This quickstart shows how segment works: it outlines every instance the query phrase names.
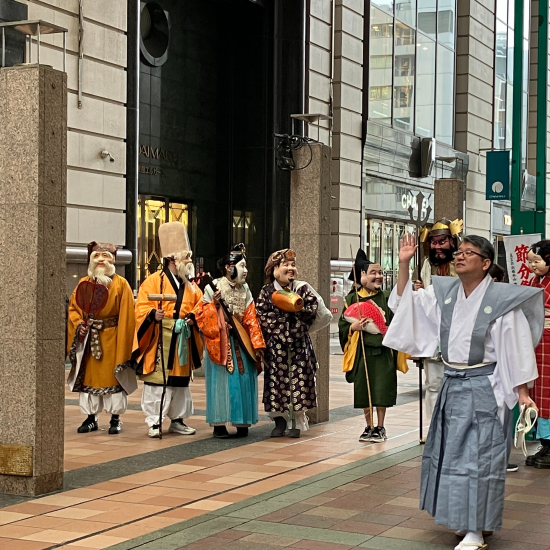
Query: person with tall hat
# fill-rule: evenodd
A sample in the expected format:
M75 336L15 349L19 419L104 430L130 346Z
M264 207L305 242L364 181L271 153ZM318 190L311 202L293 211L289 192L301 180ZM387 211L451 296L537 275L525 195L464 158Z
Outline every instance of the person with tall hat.
M204 367L206 391L206 422L213 426L213 437L224 438L231 437L227 429L227 424L233 425L237 429L233 436L240 437L248 436L250 426L258 423L258 381L259 365L265 349L265 344L252 295L246 281L247 275L246 256L244 244L238 244L232 248L228 254L219 260L217 266L223 276L206 285L204 289L204 296L196 313L196 319L204 339L206 350L204 360Z
M134 302L132 289L125 279L116 273L115 266L117 247L110 243L100 243L93 241L88 244L88 275L80 280L69 301L68 316L67 350L71 363L68 383L71 390L79 393L79 403L81 412L87 416L81 426L77 429L78 433L89 433L98 430L98 415L103 409L111 415L108 434L118 434L121 430L120 416L127 410L127 395L136 389L135 376L131 368L131 357L135 323L134 316ZM101 310L90 315L91 300L94 294L101 295L106 299ZM77 292L87 285L91 289L89 306L78 303Z
M158 233L163 260L162 269L148 276L140 287L135 307L136 323L133 357L139 378L144 382L141 406L145 416L149 437L156 438L160 437L161 424L166 416L170 419L169 432L182 435L193 435L197 431L183 421L193 414L193 400L189 386L193 370L201 366L203 346L195 321L195 314L203 296L202 292L193 280L194 268L190 246L185 226L180 222L170 222L160 225Z
M311 340L310 334L325 327L330 323L332 316L320 295L306 282L297 280L296 253L290 249L282 249L271 254L265 267L266 284L262 289L256 302L256 307L266 345L263 398L264 409L275 422L275 426L271 433L271 437L282 437L288 429L289 437L299 437L301 431L307 431L309 426L306 411L316 406L317 402L315 380L317 361Z
M502 529L507 461L506 434L506 413L516 405L537 408L529 395L529 388L538 376L534 349L540 340L544 325L543 292L539 289L494 282L489 273L495 254L492 244L482 236L465 236L454 255L457 277L434 277L431 286L414 292L409 274L409 264L417 249L416 238L408 233L400 242L398 280L388 302L395 315L382 343L416 357L431 357L439 346L445 365L444 381L433 414L422 458L420 496L420 508L434 517L436 523L454 530L463 538L454 550L481 550L487 548L483 533Z
M446 276L457 277L454 262L453 253L457 250L461 240L463 225L463 221L458 219L452 222L444 218L435 223L430 229L426 228L421 232L421 242L427 242L429 249L428 255L424 260L419 277L417 277L417 270L413 273L414 289L429 288L433 276ZM425 359L423 363L425 378L425 407L428 418L432 415L443 379L444 366L439 349L434 357Z
M384 425L387 408L395 406L397 397L397 379L396 366L397 358L391 349L383 345L382 339L392 318L392 313L387 304L388 292L382 290L383 276L381 265L368 260L364 251L359 248L353 268L348 278L354 282L354 287L346 297L343 311L339 320L339 335L341 347L344 353L343 366L347 382L354 384L354 408L363 409L366 422L366 427L358 440L365 442L384 442L387 438L387 433ZM369 411L376 407L377 421L376 427ZM363 338L359 337L362 330ZM356 306L357 301L362 306Z

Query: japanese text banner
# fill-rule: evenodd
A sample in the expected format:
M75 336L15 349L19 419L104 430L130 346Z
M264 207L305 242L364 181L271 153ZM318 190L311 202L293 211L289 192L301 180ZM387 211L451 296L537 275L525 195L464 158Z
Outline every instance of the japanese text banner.
M507 267L509 279L510 283L522 285L529 285L529 281L533 276L532 272L529 270L527 257L530 246L535 243L541 240L541 234L522 234L524 235L505 236L503 238L506 255Z

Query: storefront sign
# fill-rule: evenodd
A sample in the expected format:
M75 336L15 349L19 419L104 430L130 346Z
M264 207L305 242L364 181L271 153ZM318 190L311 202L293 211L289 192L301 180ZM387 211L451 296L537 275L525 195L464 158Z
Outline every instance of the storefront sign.
M369 218L378 217L386 219L409 221L410 219L408 208L413 207L414 217L418 217L418 206L416 198L419 192L423 193L424 197L421 208L421 215L423 219L426 215L429 206L431 209L429 222L433 221L434 201L433 189L410 186L403 183L398 183L371 177L365 179L365 201L364 206L366 213Z
M510 151L488 151L486 158L486 200L510 200Z
M401 204L404 210L408 212L408 208L412 206L414 212L418 211L418 205L416 197L418 192L413 193L412 191L408 191L407 193L403 193L401 197ZM430 205L430 199L432 196L431 193L428 197L423 199L422 204L421 213L421 217L425 217L427 210ZM431 202L433 203L433 199Z
M162 172L161 168L157 167L147 166L143 165L139 165L139 173L149 175L158 175L162 174Z
M165 150L160 148L156 148L146 145L140 145L139 154L144 156L148 158L166 160L172 164L175 164L174 155L172 151Z
M527 234L525 235L504 236L503 238L506 254L508 275L510 283L527 286L529 285L530 280L533 276L527 264L527 258L529 249L531 245L541 240L541 234Z

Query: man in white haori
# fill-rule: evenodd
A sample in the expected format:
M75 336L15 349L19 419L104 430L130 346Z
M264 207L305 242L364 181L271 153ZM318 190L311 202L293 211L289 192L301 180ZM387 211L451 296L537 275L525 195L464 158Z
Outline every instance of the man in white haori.
M430 513L437 523L458 531L465 537L455 550L484 549L483 531L492 531L501 529L504 500L504 488L507 462L505 436L502 428L506 407L512 409L515 405L537 407L529 397L528 388L538 376L534 348L541 336L544 317L543 299L540 290L494 282L487 272L494 258L494 248L484 237L466 236L455 255L455 267L458 277L433 277L431 287L413 292L409 276L409 264L417 249L413 235L406 235L400 242L398 283L390 298L390 306L396 313L384 340L384 345L417 356L432 356L439 345L446 368L444 380L434 412L423 455L420 500L420 507Z

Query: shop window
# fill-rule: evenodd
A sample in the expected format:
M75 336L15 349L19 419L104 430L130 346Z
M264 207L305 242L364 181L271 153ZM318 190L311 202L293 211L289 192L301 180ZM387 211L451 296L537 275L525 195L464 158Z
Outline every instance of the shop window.
M367 257L373 262L379 263L382 268L384 276L384 289L391 289L397 282L397 277L399 266L399 240L407 233L416 234L416 230L415 226L402 222L396 222L388 220L370 219L366 218L368 241L367 240L368 248ZM416 257L411 262L411 273L415 266Z
M233 210L233 243L244 243L248 248L249 242L249 234L251 223L252 213L247 211Z
M138 200L138 260L137 264L138 278L140 285L147 276L162 268L162 256L158 236L158 230L161 224L168 222L179 221L187 227L189 222L189 212L188 205L181 203L171 202L167 199L140 196Z

